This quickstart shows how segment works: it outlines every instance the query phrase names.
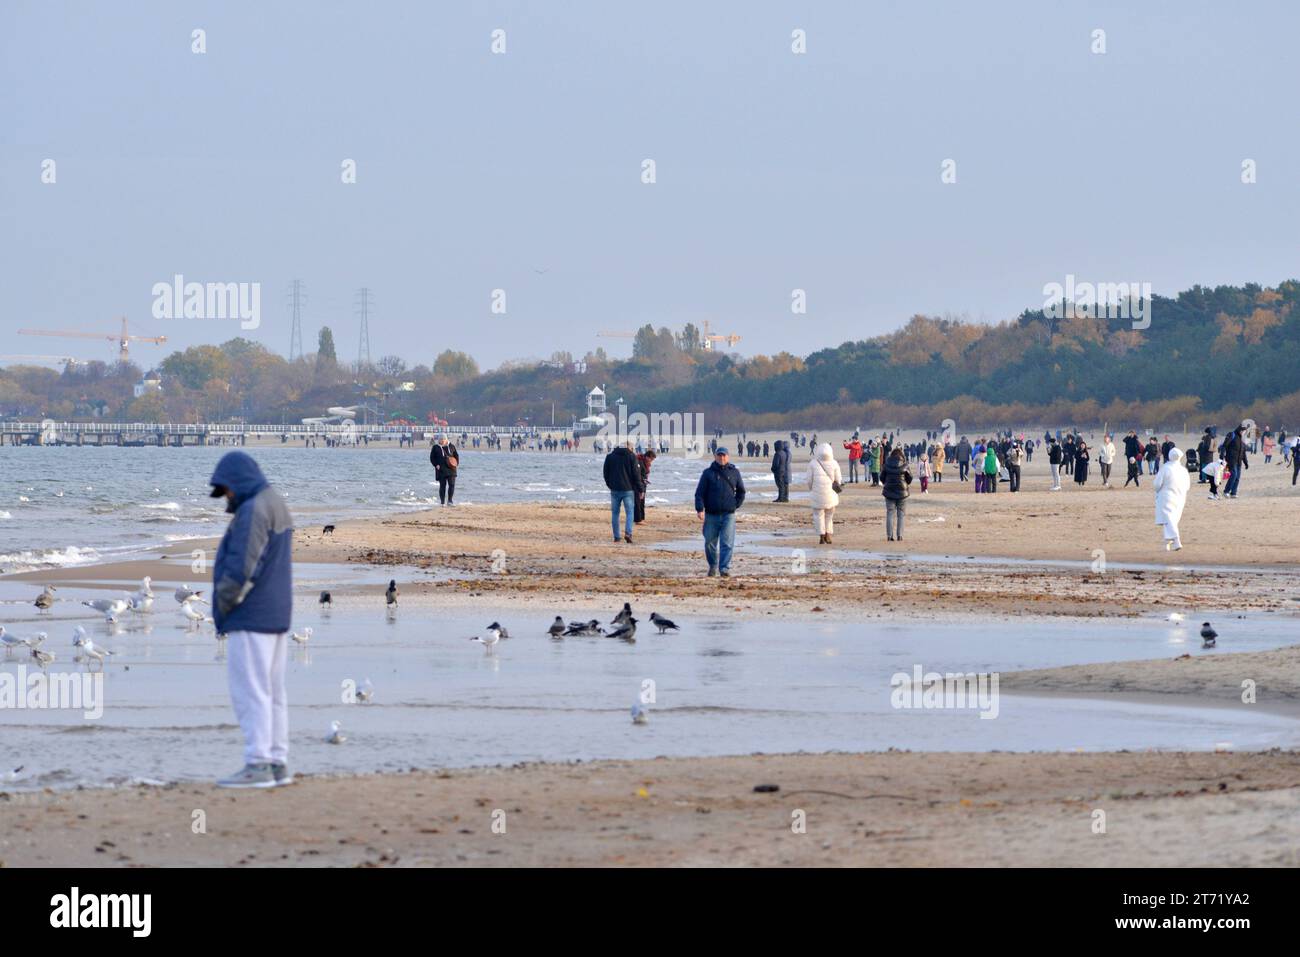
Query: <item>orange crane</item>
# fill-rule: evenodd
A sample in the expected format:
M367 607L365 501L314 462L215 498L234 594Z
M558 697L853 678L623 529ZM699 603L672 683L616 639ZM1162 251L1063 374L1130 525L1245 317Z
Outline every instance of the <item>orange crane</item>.
M142 336L129 334L127 319L123 316L121 320L121 329L120 334L104 334L91 332L26 329L17 330L19 334L98 339L105 339L118 342L119 346L119 361L124 362L129 361L129 343L133 341L162 344L167 341L167 336Z

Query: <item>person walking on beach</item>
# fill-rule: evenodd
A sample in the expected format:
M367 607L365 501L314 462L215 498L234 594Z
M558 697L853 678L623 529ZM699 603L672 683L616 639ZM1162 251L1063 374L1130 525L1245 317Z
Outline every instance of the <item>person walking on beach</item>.
M886 461L884 468L882 495L885 499L886 511L886 529L888 541L902 541L903 537L906 501L910 494L908 487L913 479L900 449L895 449Z
M1166 550L1180 550L1182 546L1179 530L1179 524L1190 485L1190 477L1182 462L1182 453L1176 446L1169 450L1167 466L1158 471L1153 483L1156 494L1155 503L1155 523L1162 527Z
M438 483L440 505L453 506L454 491L459 462L458 453L455 445L449 443L445 434L437 434L430 453L430 462L435 470L435 477Z
M1006 468L1009 474L1009 492L1018 492L1020 488L1022 469L1025 459L1025 452L1021 441L1016 441L1008 450L1006 457Z
M603 469L604 479L611 496L611 519L614 542L620 542L619 514L621 508L624 514L624 529L622 540L629 544L633 544L632 535L636 497L645 492L641 469L633 450L633 443L629 441L615 448L605 457Z
M956 454L959 470L959 481L964 482L968 480L968 472L972 456L972 447L966 436L962 436L956 448Z
M293 783L288 768L288 704L285 680L288 635L292 614L292 518L282 497L272 489L253 457L239 450L223 455L210 478L211 497L227 499L226 512L234 514L220 542L213 567L212 607L216 632L227 636L227 668L230 697L244 740L244 768L216 784L226 788L269 788Z
M708 577L730 577L729 569L734 545L735 513L743 504L746 492L742 477L738 469L728 461L728 451L724 446L716 449L714 461L702 473L695 491L695 505L697 516L702 523L706 559L709 567Z
M1243 434L1248 427L1245 422L1225 436L1221 454L1230 473L1229 477L1224 487L1224 497L1235 500L1242 471L1249 467Z
M789 502L789 489L791 470L789 444L784 440L777 440L774 444L774 451L771 468L777 488L776 502Z
M941 484L946 455L944 446L941 439L934 446L931 456L931 465L934 477L935 484Z
M1000 463L995 443L991 439L985 448L984 468L985 482L984 489L985 493L995 493L997 489L997 484L1000 468Z
M1080 438L1076 444L1075 451L1074 479L1077 485L1083 486L1087 483L1091 453L1085 441Z
M1101 475L1103 488L1111 488L1110 481L1111 470L1116 456L1116 448L1111 434L1106 434L1099 449L1098 456L1099 469Z
M1061 490L1060 473L1063 456L1063 451L1059 442L1054 438L1049 438L1048 458L1052 477L1052 485L1049 490L1056 491Z
M646 492L648 485L648 479L652 465L657 456L655 449L651 449L642 454L636 456L641 476L640 491L636 494L634 521L637 525L645 522L645 506Z
M842 475L830 443L825 443L818 447L816 458L809 464L808 483L814 525L819 534L819 544L832 544L834 511L839 501L838 495L842 482Z
M918 457L918 475L922 494L928 494L928 486L931 475L931 466L929 458L925 453L924 446Z

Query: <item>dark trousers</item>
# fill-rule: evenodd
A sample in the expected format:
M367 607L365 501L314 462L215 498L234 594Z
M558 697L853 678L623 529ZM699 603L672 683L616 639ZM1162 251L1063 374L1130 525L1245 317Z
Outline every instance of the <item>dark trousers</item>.
M635 497L634 510L634 523L643 523L645 520L645 497L644 493L640 493Z
M454 495L456 475L444 476L438 476L439 495L440 503L447 504L451 504Z
M1300 474L1300 454L1293 453L1292 457L1293 463L1293 477L1292 482L1293 486L1296 485L1296 479L1298 474Z
M789 482L783 481L781 477L776 476L777 496L776 501L781 502L788 502Z
M966 461L959 461L959 481L967 481L968 477L969 463Z
M1016 492L1020 489L1021 473L1021 466L1017 465L1008 465L1007 467L1009 474L1009 491Z

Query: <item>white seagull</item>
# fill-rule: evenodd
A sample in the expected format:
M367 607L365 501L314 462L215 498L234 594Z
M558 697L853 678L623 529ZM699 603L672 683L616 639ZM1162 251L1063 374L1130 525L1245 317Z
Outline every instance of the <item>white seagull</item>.
M41 650L39 646L45 641L48 636L46 632L39 632L29 641L31 658L44 670L48 664L55 660L55 654Z
M648 723L648 711L642 708L641 704L638 702L632 705L631 712L632 721L634 724L643 725Z
M205 622L213 622L212 618L196 608L192 602L183 602L181 606L181 611L183 615L189 622L197 624Z
M338 720L331 721L330 731L326 739L326 743L335 744L340 744L348 740L341 732L341 724Z
M300 644L304 644L310 640L313 632L312 628L309 626L302 630L302 632L294 632L291 634L292 640Z
M174 597L177 602L182 604L188 601L201 598L202 590L197 591L192 589L187 585L183 584L174 590Z
M88 668L90 660L98 661L102 670L106 656L111 656L113 652L99 648L95 645L83 626L78 625L74 630L73 645L79 648Z
M373 698L374 689L370 679L367 677L364 681L362 688L356 691L356 700L360 703L369 703Z
M4 646L6 658L10 657L14 649L20 647L30 647L31 643L28 639L21 639L16 636L8 634L3 626L0 626L0 643Z
M106 621L111 622L116 621L118 616L130 608L129 600L118 598L120 599L105 599L83 600L82 604L104 614Z
M487 637L474 637L469 640L481 643L485 649L485 653L490 654L494 653L495 647L501 638L501 632L499 628L491 627L487 629Z

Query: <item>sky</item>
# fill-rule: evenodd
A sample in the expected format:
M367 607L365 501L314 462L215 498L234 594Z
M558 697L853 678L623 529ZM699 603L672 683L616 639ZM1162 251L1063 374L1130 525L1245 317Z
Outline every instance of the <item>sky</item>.
M167 346L137 344L132 355L143 366L175 349L244 335L286 355L290 347L289 282L304 282L303 339L310 353L321 325L332 327L341 361L359 354L358 288L370 289L370 353L428 365L443 348L469 351L483 367L565 351L630 355L631 340L596 333L708 320L714 332L739 334L738 354L806 353L897 329L917 312L999 322L1041 305L1048 282L1147 282L1162 296L1193 286L1300 279L1300 125L1297 121L1299 3L1279 2L765 2L221 2L1 2L0 17L0 353L113 358L112 343L16 335L20 327L114 332L125 315L137 333L168 336ZM156 316L155 283L260 283L258 327L216 317ZM792 312L793 290L804 290L807 312ZM1243 183L1243 161L1254 160L1255 183ZM504 31L505 53L492 52L495 30ZM504 290L504 313L493 311L494 290ZM654 183L644 182L644 160L654 160Z

